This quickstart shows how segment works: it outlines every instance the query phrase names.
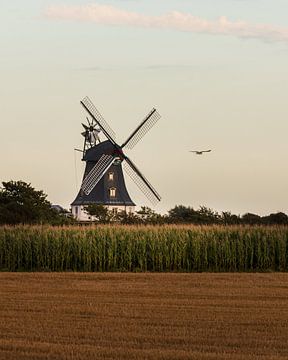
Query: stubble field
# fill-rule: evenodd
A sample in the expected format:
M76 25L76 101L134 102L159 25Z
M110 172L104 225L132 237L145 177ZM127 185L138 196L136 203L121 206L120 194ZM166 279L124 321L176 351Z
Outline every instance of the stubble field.
M39 359L200 359L288 359L288 273L268 273L264 274L248 273L217 273L92 273L0 273L1 288L0 305L0 359L10 360Z

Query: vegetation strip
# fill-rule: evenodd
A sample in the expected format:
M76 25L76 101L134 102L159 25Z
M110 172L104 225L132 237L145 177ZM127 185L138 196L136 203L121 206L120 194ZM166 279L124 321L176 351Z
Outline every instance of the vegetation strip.
M96 271L163 272L173 271L178 272L201 272L205 271L218 272L287 271L288 267L288 227L240 226L183 226L179 225L153 226L117 226L103 225L82 227L72 226L62 227L40 226L0 226L0 271Z

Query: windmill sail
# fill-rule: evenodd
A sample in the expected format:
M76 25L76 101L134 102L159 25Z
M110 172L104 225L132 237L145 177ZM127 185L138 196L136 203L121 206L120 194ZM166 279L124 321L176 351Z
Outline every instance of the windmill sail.
M126 161L124 164L124 169L125 171L135 183L138 187L151 202L152 204L156 204L157 202L161 200L161 197L148 181L141 173L130 159L126 157L125 159Z
M134 131L123 144L121 147L123 148L126 147L131 150L143 137L156 123L160 118L161 116L154 107L151 111Z
M91 194L90 193L101 179L106 172L107 171L114 161L114 157L111 155L107 155L103 154L99 160L84 179L82 183L81 188L84 192L87 195Z
M102 130L106 137L114 144L116 144L115 139L116 138L115 133L107 123L100 113L89 98L90 97L86 97L80 102L82 105Z

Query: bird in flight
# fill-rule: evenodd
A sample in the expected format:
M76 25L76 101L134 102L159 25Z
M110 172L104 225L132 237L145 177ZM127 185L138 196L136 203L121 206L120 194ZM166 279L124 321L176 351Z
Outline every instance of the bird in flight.
M198 151L200 150L189 151L195 153L197 155L203 155L201 154L211 152L211 148L210 150L204 150Z

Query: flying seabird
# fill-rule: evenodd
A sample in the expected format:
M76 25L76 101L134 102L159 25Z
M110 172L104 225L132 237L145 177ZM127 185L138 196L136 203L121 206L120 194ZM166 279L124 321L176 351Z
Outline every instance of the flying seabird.
M195 153L197 155L203 155L201 154L208 152L206 153L211 152L211 149L207 150L203 150L199 151L200 150L189 151Z

